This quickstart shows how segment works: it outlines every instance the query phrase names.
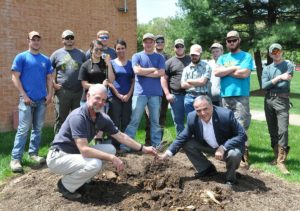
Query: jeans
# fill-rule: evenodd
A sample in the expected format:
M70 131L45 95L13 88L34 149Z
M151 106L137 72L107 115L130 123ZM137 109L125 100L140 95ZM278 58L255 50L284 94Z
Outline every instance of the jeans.
M160 108L161 100L160 96L146 96L142 95L140 96L133 96L132 101L132 111L131 120L125 131L125 133L134 139L140 123L142 116L143 116L146 105L148 106L150 117L150 125L151 145L155 147L160 144L161 138L161 130L159 122ZM121 147L122 149L122 144Z
M185 95L183 94L173 94L174 98L174 100L171 104L170 102L171 108L171 112L174 124L175 124L176 131L176 135L178 135L183 131L184 127L185 110L184 103Z
M42 128L44 123L46 107L45 100L36 101L31 105L25 105L22 97L21 96L18 108L19 108L19 123L16 135L15 137L14 146L12 150L12 159L21 161L25 146L29 129L32 127L30 139L29 152L30 155L38 155L39 145L40 145Z
M186 115L187 115L191 112L195 110L194 109L193 104L196 97L197 96L189 95L191 94L186 94L184 100L184 106Z

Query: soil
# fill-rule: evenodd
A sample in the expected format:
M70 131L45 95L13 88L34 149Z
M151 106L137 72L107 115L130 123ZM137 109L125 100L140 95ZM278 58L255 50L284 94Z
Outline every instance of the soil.
M231 188L224 184L225 172L225 163L211 159L216 166L218 171L216 175L202 179L195 179L194 176L195 171L184 153L180 152L174 157L163 163L154 163L152 156L142 156L138 154L129 154L121 156L126 166L125 170L121 173L117 173L111 164L107 162L104 169L97 176L93 178L92 182L79 190L83 195L82 199L75 201L71 201L63 198L57 190L56 184L60 176L52 173L45 167L36 170L32 170L27 173L12 179L0 187L0 210L111 210L206 210L300 210L300 184L291 184L258 170L247 170L239 169L238 185L235 185Z

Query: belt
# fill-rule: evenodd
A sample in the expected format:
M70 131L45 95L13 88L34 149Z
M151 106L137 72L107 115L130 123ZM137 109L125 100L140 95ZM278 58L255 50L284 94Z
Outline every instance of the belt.
M202 95L206 95L209 93L207 92L197 92L193 91L191 92L187 92L188 95L191 95L195 97Z
M291 93L282 93L268 92L267 94L271 97L278 97L289 98L290 94Z

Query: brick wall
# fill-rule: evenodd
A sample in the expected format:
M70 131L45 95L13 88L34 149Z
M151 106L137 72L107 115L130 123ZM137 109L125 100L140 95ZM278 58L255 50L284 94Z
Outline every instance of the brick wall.
M137 22L136 15L136 0L127 0L128 13L121 12L117 9L124 7L124 0L90 0L86 1L80 0L21 0L1 0L0 3L0 98L0 131L8 131L13 129L13 113L17 110L18 100L18 93L11 80L11 71L10 73L11 64L16 54L28 49L27 36L30 31L35 30L41 33L42 37L42 48L41 52L49 56L55 50L62 47L61 40L61 33L66 29L72 30L75 34L76 47L87 50L91 41L96 38L96 34L99 30L104 29L109 31L111 35L111 46L117 38L122 38L127 41L128 49L128 58L136 51L136 38L137 34L136 29ZM47 110L47 119L46 124L52 125L54 120L54 108L52 104Z

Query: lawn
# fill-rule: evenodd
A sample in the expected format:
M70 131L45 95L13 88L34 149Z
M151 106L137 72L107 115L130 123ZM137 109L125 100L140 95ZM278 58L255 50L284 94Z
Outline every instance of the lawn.
M272 149L271 151L269 136L267 130L266 122L252 121L249 131L250 147L250 161L253 168L258 168L270 173L274 174L288 181L296 182L300 182L300 168L299 170L300 162L299 158L298 153L300 150L300 145L296 143L297 137L297 132L299 131L300 127L292 126L289 127L290 134L289 135L291 150L288 157L287 166L290 171L291 171L292 175L288 176L284 176L278 171L276 167L268 164L268 162L272 160L273 156ZM4 133L1 133L0 152L0 182L3 181L9 177L14 175L10 170L9 166L11 150L12 148L15 132L8 132ZM48 127L43 129L42 142L40 150L40 155L46 156L49 146L49 145L53 138L53 128ZM175 137L175 130L169 111L168 115L167 122L164 133L164 140L168 141L169 143L173 141ZM25 172L30 170L34 164L28 160L28 153L24 153L24 162ZM137 135L137 140L142 143L144 143L144 130L140 129ZM140 128L144 128L144 121L142 121ZM26 152L28 148L28 142L27 147Z
M251 92L250 105L250 109L252 110L256 110L263 111L264 109L264 95L260 92L256 91L259 90L259 85L256 73L254 72L251 76L251 85L250 85L252 93ZM291 82L291 96L290 100L294 106L290 109L290 113L295 114L300 114L300 71L295 71L294 76Z

